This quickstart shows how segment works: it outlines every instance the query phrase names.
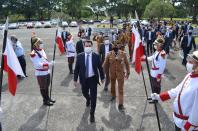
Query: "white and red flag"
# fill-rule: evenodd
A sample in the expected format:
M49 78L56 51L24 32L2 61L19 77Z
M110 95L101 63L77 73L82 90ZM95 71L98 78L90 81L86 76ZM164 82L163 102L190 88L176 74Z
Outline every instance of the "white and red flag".
M62 32L58 29L57 31L56 42L58 46L59 50L62 56L65 52L64 45L64 44L62 40L61 33Z
M14 96L16 92L17 84L17 75L19 75L25 77L19 62L17 57L13 49L12 43L11 40L7 39L6 47L4 53L3 52L3 57L4 63L3 70L7 72L8 80L8 86L10 93Z
M141 71L141 66L142 58L144 55L144 46L143 48L141 37L138 31L138 28L135 28L133 25L132 31L134 42L134 49L133 54L132 63L135 64L135 70L139 75Z

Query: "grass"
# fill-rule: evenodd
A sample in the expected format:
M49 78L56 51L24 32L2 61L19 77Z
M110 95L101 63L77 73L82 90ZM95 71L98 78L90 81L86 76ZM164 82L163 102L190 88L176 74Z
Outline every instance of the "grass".
M195 37L195 42L198 46L198 37Z

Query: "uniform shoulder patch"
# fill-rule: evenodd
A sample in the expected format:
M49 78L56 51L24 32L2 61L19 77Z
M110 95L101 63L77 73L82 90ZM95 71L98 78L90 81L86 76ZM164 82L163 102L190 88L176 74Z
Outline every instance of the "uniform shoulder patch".
M163 49L163 51L160 52L162 53L160 53L163 58L165 59L166 55L166 53Z
M30 54L31 57L35 57L36 56L35 51L32 51Z

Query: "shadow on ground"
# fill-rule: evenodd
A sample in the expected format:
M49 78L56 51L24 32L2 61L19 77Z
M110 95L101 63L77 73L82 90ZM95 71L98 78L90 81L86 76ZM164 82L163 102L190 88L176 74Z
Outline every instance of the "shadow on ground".
M45 106L41 106L38 111L29 118L26 123L21 126L18 131L47 131L47 129L41 129L37 127L42 123L42 122L47 112L47 107Z

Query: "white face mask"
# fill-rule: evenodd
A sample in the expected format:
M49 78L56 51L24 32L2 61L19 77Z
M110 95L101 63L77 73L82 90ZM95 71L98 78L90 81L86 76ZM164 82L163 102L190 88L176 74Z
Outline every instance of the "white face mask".
M40 44L39 47L39 48L44 49L44 44Z
M105 40L104 43L104 44L108 45L106 44L109 44L109 40Z
M86 47L84 48L85 52L85 53L90 54L92 51L92 47Z
M186 66L187 71L190 73L193 71L193 64L189 63L187 63Z
M154 45L154 49L157 49L157 45Z

